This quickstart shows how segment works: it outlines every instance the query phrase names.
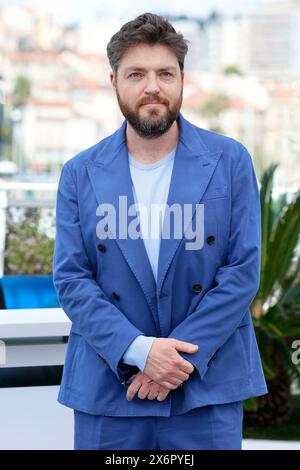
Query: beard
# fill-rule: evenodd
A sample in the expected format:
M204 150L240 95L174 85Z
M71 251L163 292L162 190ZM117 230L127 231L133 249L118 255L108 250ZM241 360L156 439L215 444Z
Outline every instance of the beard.
M169 102L157 96L149 97L145 98L136 106L136 110L131 108L120 96L118 88L116 86L116 93L120 109L123 115L140 137L151 139L157 138L167 132L174 122L178 117L182 103L183 86L181 89L180 96L171 105L170 107ZM143 104L155 102L163 103L163 111L162 106L150 108L147 111L147 116L140 116L140 110Z

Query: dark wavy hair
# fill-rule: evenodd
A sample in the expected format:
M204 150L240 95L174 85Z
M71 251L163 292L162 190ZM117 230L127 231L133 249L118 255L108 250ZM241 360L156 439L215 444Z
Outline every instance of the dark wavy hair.
M151 13L144 13L133 20L124 24L119 31L112 36L107 46L107 56L111 67L114 73L117 74L118 68L123 55L130 47L143 43L151 45L158 44L168 46L176 56L178 61L181 72L183 75L184 67L184 60L188 50L188 40L184 38L182 34L177 32L167 18Z

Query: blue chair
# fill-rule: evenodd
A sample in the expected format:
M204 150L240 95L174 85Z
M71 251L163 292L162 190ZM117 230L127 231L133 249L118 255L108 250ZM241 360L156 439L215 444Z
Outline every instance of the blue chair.
M33 308L51 308L60 307L53 281L52 275L4 275L0 280L0 285L2 292L2 308L10 309Z

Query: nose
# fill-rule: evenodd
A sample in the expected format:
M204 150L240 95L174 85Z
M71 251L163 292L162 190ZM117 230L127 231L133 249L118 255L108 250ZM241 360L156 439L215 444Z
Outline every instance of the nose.
M147 94L155 94L159 93L160 89L157 78L155 73L151 74L150 73L147 77L146 88L145 86L144 92Z

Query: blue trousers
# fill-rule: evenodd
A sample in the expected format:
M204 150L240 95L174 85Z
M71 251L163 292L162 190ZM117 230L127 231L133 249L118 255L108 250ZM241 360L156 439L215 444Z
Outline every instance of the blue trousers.
M241 450L242 440L243 405L241 400L235 403L212 405L192 409L186 414L167 417L148 416L144 417L114 417L90 414L74 410L74 450L172 450L176 449L183 450Z

